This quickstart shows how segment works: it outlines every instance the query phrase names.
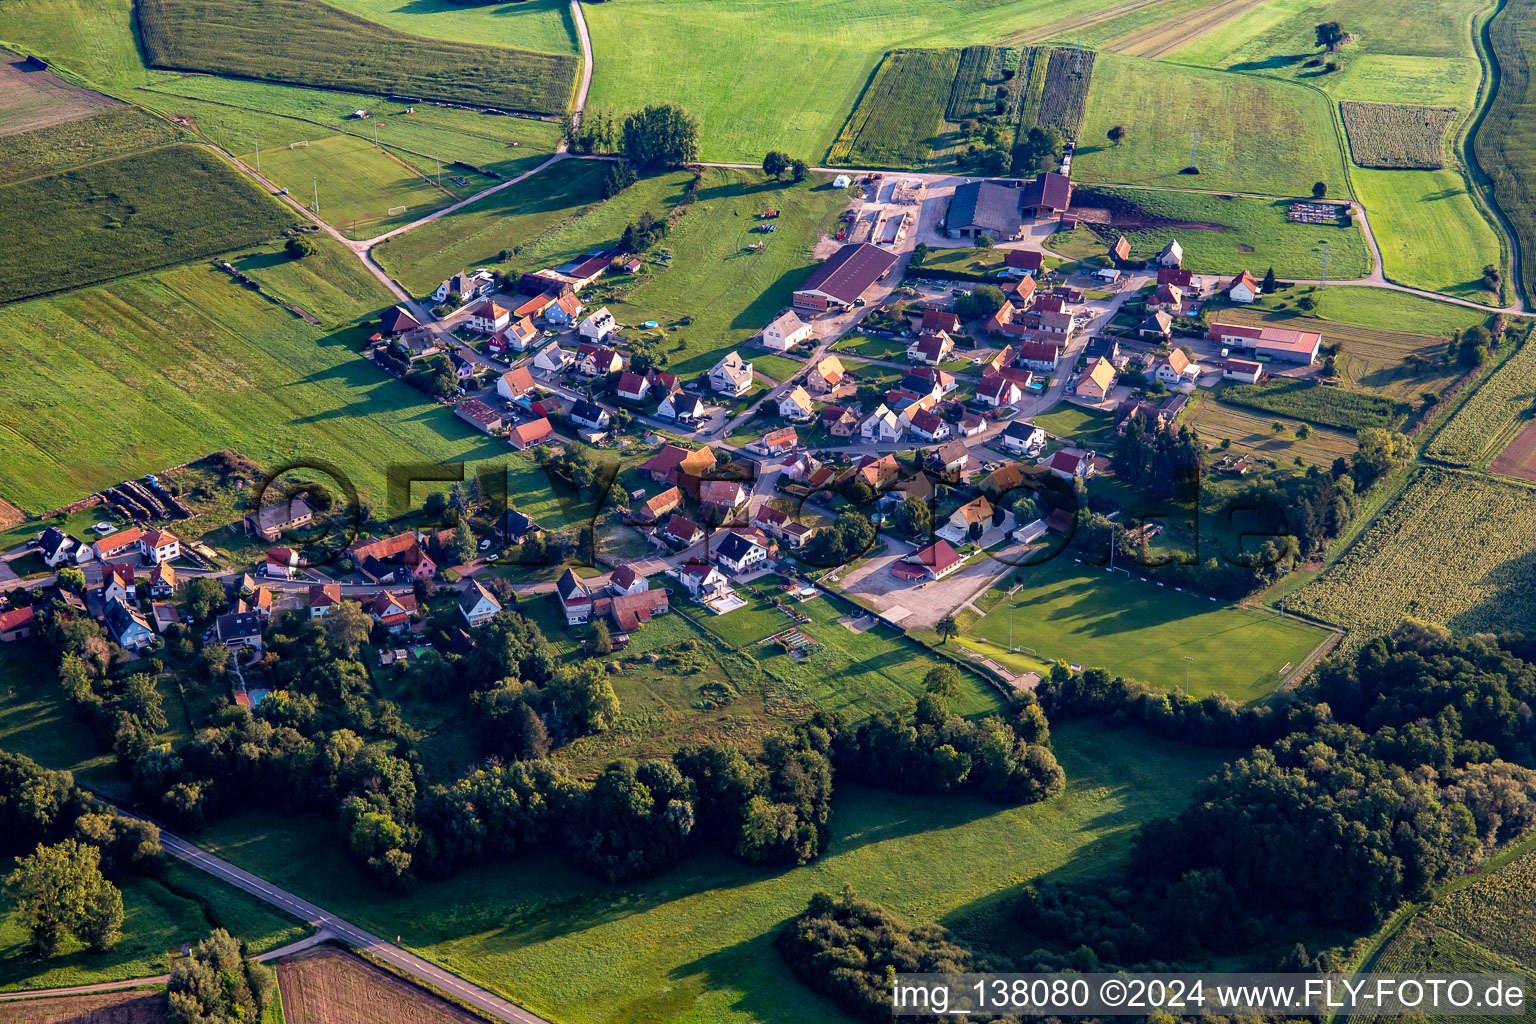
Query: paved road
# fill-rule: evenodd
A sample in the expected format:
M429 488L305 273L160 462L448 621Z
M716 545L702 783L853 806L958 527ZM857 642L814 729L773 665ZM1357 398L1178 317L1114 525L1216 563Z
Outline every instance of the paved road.
M245 871L163 830L160 841L168 854L299 918L317 929L351 944L371 956L485 1013L510 1024L550 1024L546 1020L417 956Z

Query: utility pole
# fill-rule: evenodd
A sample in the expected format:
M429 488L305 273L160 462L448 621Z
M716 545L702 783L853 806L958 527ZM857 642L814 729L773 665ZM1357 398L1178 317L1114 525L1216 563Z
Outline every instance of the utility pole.
M1184 656L1183 660L1186 662L1186 684L1184 690L1185 696L1189 695L1190 684L1189 680L1190 664L1194 659L1189 656Z
M434 158L436 169L436 182L438 187L441 188L441 172L439 155L435 154Z
M318 217L320 210L318 199L318 193L317 176L312 176L312 183L314 191L314 212Z
M379 148L378 133L378 122L374 122L373 126L375 139L375 144L376 148Z

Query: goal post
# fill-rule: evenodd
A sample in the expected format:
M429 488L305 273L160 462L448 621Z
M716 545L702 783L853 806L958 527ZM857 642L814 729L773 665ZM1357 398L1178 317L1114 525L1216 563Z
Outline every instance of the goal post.
M306 140L290 142L289 150L292 150L299 147L308 147L310 141Z
M397 206L389 209L388 213L392 216L402 214L407 211L408 207L404 206Z

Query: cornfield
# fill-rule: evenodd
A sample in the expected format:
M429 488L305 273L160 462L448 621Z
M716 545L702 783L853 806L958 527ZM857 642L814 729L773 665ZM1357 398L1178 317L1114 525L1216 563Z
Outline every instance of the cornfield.
M1342 101L1340 108L1353 159L1361 167L1404 169L1440 169L1443 165L1443 142L1445 131L1456 115L1456 108L1348 101Z
M873 167L903 167L923 164L930 155L934 140L941 130L945 109L960 66L960 49L908 49L888 51L831 149L828 160L833 164Z
M1500 452L1528 421L1528 415L1536 401L1536 346L1525 344L1482 383L1450 421L1438 432L1424 452L1427 457L1450 464L1466 466L1481 465Z
M1357 648L1411 616L1448 625L1458 633L1516 631L1530 634L1536 626L1536 597L1528 583L1536 571L1536 489L1461 471L1430 468L1420 471L1390 508L1385 510L1337 563L1291 598L1294 609L1349 628L1345 649Z

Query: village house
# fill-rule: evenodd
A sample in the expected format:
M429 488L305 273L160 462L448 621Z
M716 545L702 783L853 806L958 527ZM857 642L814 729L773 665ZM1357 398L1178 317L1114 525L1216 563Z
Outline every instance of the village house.
M822 465L819 460L805 451L783 459L780 471L782 478L791 482L802 483L808 480Z
M409 626L412 614L417 610L418 602L414 594L406 593L397 595L386 591L381 591L370 600L363 604L364 609L374 621L379 623L390 633L399 633Z
M574 424L594 430L600 431L608 429L612 417L607 410L593 402L583 399L574 403L569 410L569 417Z
M859 432L862 439L886 443L898 441L903 430L899 418L882 402L860 423Z
M685 424L691 424L703 418L706 414L706 408L701 398L694 394L680 390L673 390L666 395L659 404L655 414L658 419Z
M728 578L715 565L699 561L691 561L671 571L690 595L696 600L702 603L728 595L731 589Z
M621 373L615 386L615 394L622 401L633 403L643 402L651 389L651 383L645 376L628 371Z
M804 388L798 385L791 390L781 396L778 405L779 416L794 422L807 422L814 417L814 410L810 396Z
M380 318L380 334L390 337L396 337L409 331L416 330L422 326L418 319L399 304L383 312Z
M554 435L553 427L545 416L517 423L510 428L507 435L509 446L519 450L524 450L553 439Z
M965 471L970 459L969 448L961 440L951 440L930 451L924 461L925 466L939 474L957 480Z
M104 614L105 624L118 645L127 650L141 650L153 644L155 634L142 614L122 601L114 600L107 604Z
M903 387L909 377L927 381L937 389L936 397L950 394L958 388L958 382L954 375L948 372L937 368L924 365L913 367L903 378Z
M1216 322L1209 326L1207 337L1210 342L1247 351L1255 355L1286 362L1308 365L1316 360L1322 343L1322 336L1317 332L1276 327L1267 325L1259 326L1233 325Z
M1154 370L1154 377L1168 386L1175 386L1193 382L1201 375L1202 368L1190 360L1183 350L1175 348L1170 351L1166 358L1159 360Z
M135 569L133 565L126 563L116 563L104 565L99 596L104 603L119 602L132 602L136 595Z
M792 451L798 446L799 442L797 431L792 426L773 430L766 433L759 439L751 443L748 448L756 453L771 456L782 455Z
M838 357L834 355L827 355L817 362L807 376L806 387L811 391L818 394L827 394L836 389L845 380L846 372Z
M747 504L749 499L749 492L741 483L733 480L700 480L698 484L698 500L706 509L713 508L721 513L728 513Z
M518 317L515 310L512 319L507 326L492 337L487 345L491 354L502 355L509 351L518 352L526 351L540 336L539 332L527 316Z
M964 564L961 558L947 540L939 539L932 544L893 562L891 566L893 575L908 582L923 580L933 581L941 579L960 568Z
M130 552L138 553L139 543L144 533L139 527L131 527L98 539L93 544L97 559L104 562Z
M738 353L733 350L726 355L709 371L708 378L712 389L718 393L731 397L738 397L750 391L753 381L753 371L751 362L742 360Z
M576 372L587 377L596 377L619 371L623 366L623 359L615 350L602 345L582 342L577 348L574 363Z
M543 532L542 527L529 516L509 504L498 527L499 532L506 543L512 545L519 545L535 535Z
M1261 377L1263 372L1262 364L1245 360L1229 359L1223 365L1223 378L1251 384L1257 383Z
M444 303L451 294L457 293L461 303L467 303L489 292L494 285L494 277L487 269L481 269L470 273L459 273L442 282L432 295L432 300L437 303Z
M1147 308L1151 310L1164 310L1171 313L1180 312L1184 299L1184 291L1178 285L1167 283L1158 285L1153 295L1147 302Z
M962 414L956 425L956 432L962 437L971 437L976 436L984 432L986 428L986 422L979 414L967 412Z
M912 363L921 363L931 366L936 366L947 358L953 350L954 342L947 333L941 330L921 334L907 347L906 356Z
M177 587L177 581L174 567L168 562L161 562L153 566L148 577L149 593L151 597L163 599L173 597Z
M36 613L32 605L0 612L0 643L7 643L28 638L33 635L36 624Z
M561 296L558 290L538 291L532 294L526 294L527 288L521 288L525 293L518 296L519 304L513 308L512 315L514 319L530 318L545 315L547 310L558 302Z
M889 489L897 480L900 474L900 466L894 454L887 453L881 456L864 455L856 465L854 471L855 478L867 484L877 492Z
M405 582L415 578L429 578L436 572L436 564L422 546L415 532L407 531L384 539L355 543L348 550L361 572L374 583L393 582Z
M563 327L575 326L586 307L572 291L566 291L559 294L555 301L546 306L542 314L548 323Z
M617 324L607 307L601 307L581 321L578 330L580 336L595 342L602 342L617 330Z
M560 348L559 344L550 344L540 351L535 357L532 364L535 369L547 374L557 374L563 372L575 362L575 356L571 353Z
M1010 249L1005 252L1005 273L1018 277L1028 276L1039 271L1043 265L1043 252L1035 251Z
M528 399L535 393L535 384L531 374L526 366L519 366L501 375L497 382L496 391L499 396L507 401L516 402Z
M219 615L215 621L215 635L219 643L232 650L249 647L259 651L262 647L262 624L260 616L251 611L240 612L236 611Z
M1038 340L1026 340L1019 343L1018 348L1017 361L1022 365L1032 370L1044 373L1055 370L1062 354L1062 346L1054 341Z
M77 543L56 527L48 527L39 533L36 538L39 552L48 568L56 568L61 565L72 561L72 552Z
M1046 435L1043 429L1030 423L1022 421L1011 422L999 437L1003 447L1011 452L1033 454L1046 444Z
M312 584L307 588L306 599L306 608L311 619L327 617L333 609L339 606L342 600L340 584Z
M1114 366L1109 359L1102 356L1095 360L1088 370L1076 383L1076 394L1082 397L1099 401L1106 401L1116 378Z
M1110 248L1109 255L1117 266L1129 261L1131 253L1130 244L1124 236L1120 236Z
M833 437L844 438L850 437L858 432L859 420L846 407L839 405L831 405L823 408L821 412L821 427Z
M1164 268L1181 268L1184 255L1181 245L1175 240L1170 240L1168 244L1160 251L1156 258L1157 266Z
M268 549L262 569L264 575L272 578L287 579L292 578L297 569L299 562L298 552L286 546L275 546Z
M485 333L493 334L506 328L511 323L511 311L492 300L488 300L472 309L465 323L472 329Z
M483 584L471 577L466 583L458 602L458 610L470 629L476 629L481 627L502 610L502 606ZM575 575L567 569L567 575Z
M1198 292L1200 288L1200 282L1191 271L1180 267L1162 267L1157 270L1156 285L1173 285L1178 287L1187 295Z
M1257 300L1262 293L1258 280L1245 269L1227 285L1225 291L1231 301L1238 303L1251 303Z
M950 425L934 412L927 410L922 410L912 416L910 426L911 432L921 439L931 442L942 441L949 437L951 432Z
M767 565L768 553L766 549L738 533L732 532L727 534L715 552L715 559L718 564L734 575L742 575Z
M634 522L644 525L653 525L659 522L662 516L682 506L684 495L678 487L670 487L646 500L632 509L630 518Z
M922 398L928 398L936 401L944 394L938 383L929 377L913 372L903 375L893 392L900 392ZM932 370L928 367L915 367L914 370Z
M687 517L673 512L661 530L661 537L680 549L685 549L702 540L705 535L702 526Z
M1034 216L1063 214L1070 205L1072 185L1068 175L1054 172L1043 172L1024 185L1020 202L1023 212Z
M1047 464L1052 473L1063 479L1070 480L1076 477L1089 478L1094 472L1092 453L1074 452L1063 450L1054 454Z
M666 613L669 609L668 593L663 589L649 589L648 582L641 577L642 589L627 593L609 584L613 594L594 596L592 614L594 618L608 617L613 623L614 629L620 634L626 634L649 622L656 615Z
M891 270L901 258L895 253L869 243L851 243L842 246L817 268L793 294L793 306L820 311L850 308L863 301L863 295Z
M179 624L181 619L175 605L167 601L151 602L150 617L154 630L163 636L171 626Z
M994 508L985 496L979 496L954 511L948 518L944 526L937 531L937 536L946 540L953 544L961 544L978 540L992 520Z
M713 450L706 446L694 451L669 443L639 466L638 471L641 476L657 483L670 486L677 484L680 478L685 476L700 477L717 463Z
M999 374L986 377L977 385L976 401L981 404L994 407L1012 406L1022 399L1023 393L1020 387L1008 378Z
M793 310L786 310L777 317L764 328L761 338L763 346L771 351L786 352L812 337L812 326L802 321Z
M1173 318L1168 312L1160 310L1149 314L1137 327L1137 335L1141 338L1165 342L1171 340Z
M454 413L484 433L494 433L502 429L505 421L502 413L477 399L463 399L454 406Z

